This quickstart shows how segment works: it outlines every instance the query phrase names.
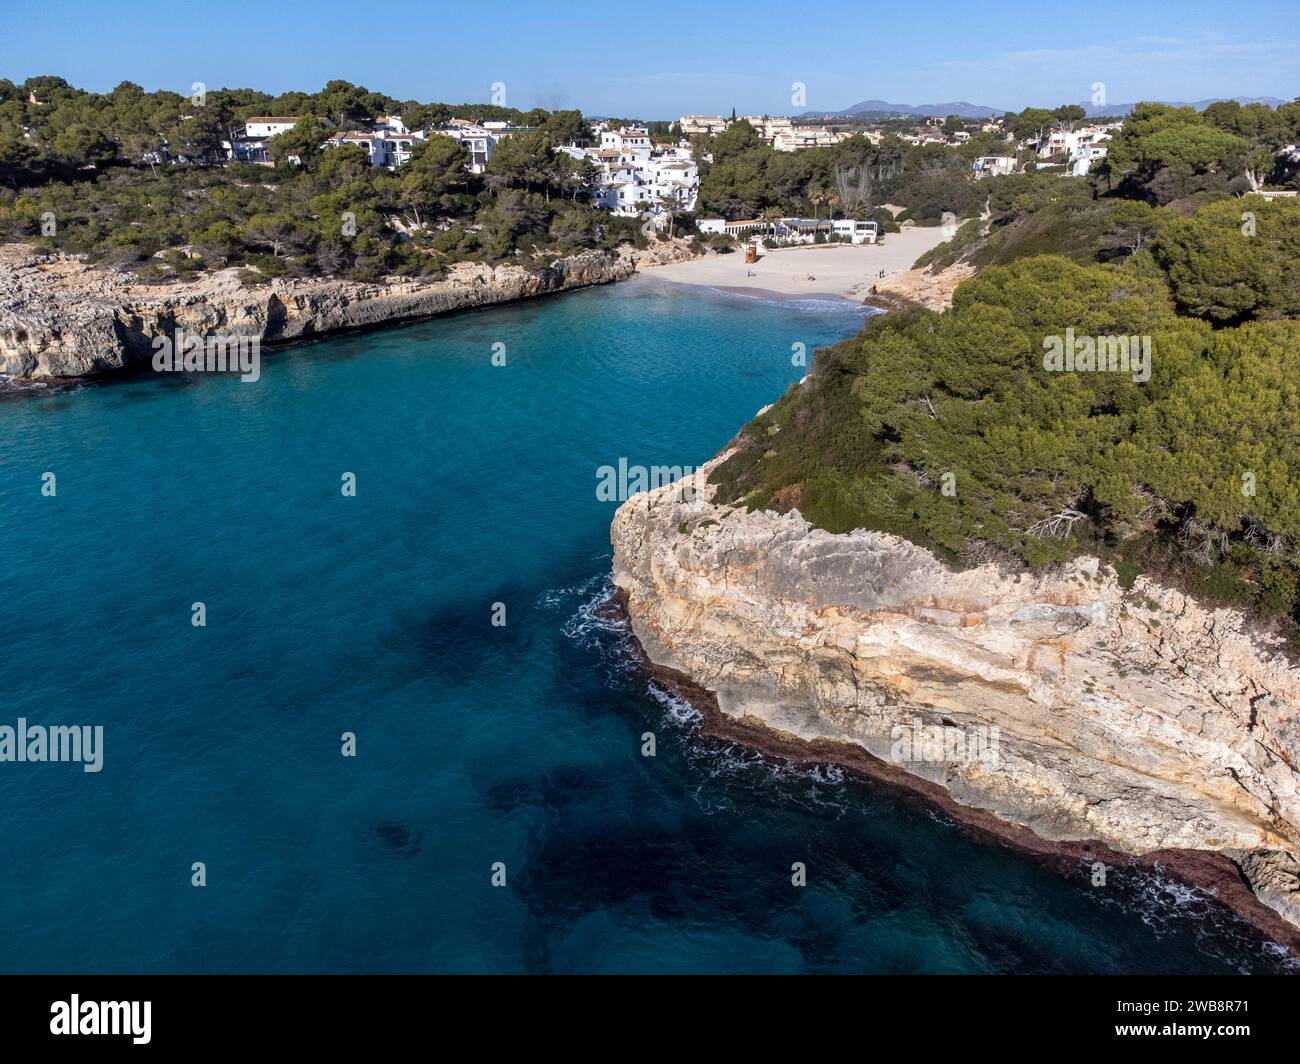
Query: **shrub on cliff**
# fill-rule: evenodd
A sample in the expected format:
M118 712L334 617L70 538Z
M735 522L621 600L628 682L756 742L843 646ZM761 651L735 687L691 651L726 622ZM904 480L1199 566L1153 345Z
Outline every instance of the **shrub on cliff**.
M1289 320L1220 328L1180 314L1160 271L1148 266L1079 265L1056 255L990 268L958 289L950 312L915 311L874 321L857 337L818 354L813 375L742 432L740 450L713 474L723 498L758 507L798 508L814 524L839 533L860 527L896 532L928 544L950 559L1013 555L1032 565L1061 560L1083 549L1137 558L1226 599L1236 595L1266 613L1300 617L1296 588L1300 557L1300 322ZM1099 353L1120 337L1132 339L1133 360L1121 370L1086 369L1081 346L1088 339ZM1080 351L1079 362L1059 371L1048 364L1052 353L1068 342ZM1149 342L1150 364L1140 363Z

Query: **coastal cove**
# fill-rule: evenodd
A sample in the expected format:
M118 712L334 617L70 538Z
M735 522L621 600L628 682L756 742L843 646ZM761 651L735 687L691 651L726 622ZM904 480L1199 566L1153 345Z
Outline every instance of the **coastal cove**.
M884 298L891 285L909 298L921 271L907 269L915 259L946 239L941 227L910 227L880 246L821 246L770 252L751 268L740 253L701 253L684 240L654 241L641 250L625 244L614 252L589 252L555 259L548 267L530 270L511 265L459 264L443 279L397 279L369 284L332 279L292 279L247 286L233 269L200 279L161 285L141 284L122 272L87 265L75 259L43 255L24 245L0 245L0 378L19 386L27 381L60 385L162 369L155 357L160 342L174 335L227 344L251 342L268 350L325 338L420 322L442 315L532 299L629 279L644 270L661 280L764 298L873 300L878 283Z
M47 257L23 245L0 246L0 374L17 382L61 383L148 371L160 339L176 333L273 347L423 320L449 313L525 300L629 278L639 266L691 256L691 250L680 241L639 252L625 245L615 253L591 252L557 259L543 269L529 270L516 266L457 265L444 280L397 279L371 284L329 279L297 279L246 286L233 269L200 280L159 285L141 285L124 273L91 267L73 258Z
M699 715L643 668L626 625L608 615L612 503L598 498L599 469L627 465L701 467L748 417L808 371L790 361L793 344L812 350L857 331L866 311L856 304L737 296L669 283L651 273L627 282L283 350L252 384L207 376L123 379L121 386L25 395L0 405L0 524L11 550L0 612L13 639L0 669L14 718L103 727L109 756L98 774L65 765L0 765L0 817L13 857L0 874L0 908L13 931L0 950L11 971L1184 972L1289 971L1293 963L1251 925L1157 869L1132 869L1098 892L1083 868L1058 870L973 837L933 806L835 768L705 735ZM356 734L358 757L339 757L340 733ZM190 886L191 862L206 863L208 887ZM807 864L808 887L791 886L791 863ZM41 495L43 472L58 473L58 496ZM193 602L206 603L207 627L190 625ZM490 885L495 861L508 869L505 888ZM339 493L343 473L356 474L356 496ZM656 757L641 756L646 731L657 736ZM492 626L493 604L505 604L507 624ZM505 344L506 365L491 364L494 344Z

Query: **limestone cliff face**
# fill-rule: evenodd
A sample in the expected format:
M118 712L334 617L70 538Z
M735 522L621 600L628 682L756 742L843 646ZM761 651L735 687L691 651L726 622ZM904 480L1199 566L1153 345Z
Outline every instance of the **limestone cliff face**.
M987 811L1050 840L1096 840L1132 856L1164 849L1215 850L1232 857L1263 901L1300 927L1300 672L1231 610L1206 608L1185 595L1142 578L1127 592L1110 569L1088 556L1048 573L1007 574L990 565L955 573L926 550L898 537L864 530L841 536L812 529L796 511L782 515L714 504L706 476L725 454L686 480L634 497L619 508L612 526L615 582L624 593L633 630L652 662L684 673L716 696L723 714L751 718L799 738L845 740L945 788L957 803ZM919 760L909 749L918 735L937 745L955 734L997 736L996 757Z
M654 243L646 252L622 247L616 255L594 251L559 259L537 272L510 265L494 267L473 263L453 265L446 280L401 280L372 284L338 280L284 279L249 287L240 283L234 270L224 270L190 282L162 285L142 285L129 274L89 267L74 259L40 255L21 244L0 248L0 374L33 379L88 377L110 373L150 359L153 338L183 329L186 333L254 336L269 344L521 299L623 279L634 273L639 262L691 255L686 245Z

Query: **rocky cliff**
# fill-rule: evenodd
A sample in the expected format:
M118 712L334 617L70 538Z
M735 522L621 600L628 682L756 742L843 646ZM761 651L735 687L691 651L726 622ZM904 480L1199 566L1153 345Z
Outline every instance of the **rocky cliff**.
M1095 558L1084 557L1048 572L1010 573L988 565L958 573L907 540L866 530L838 536L811 528L795 510L784 515L715 504L706 476L725 454L687 480L630 498L613 521L614 573L635 634L652 663L683 674L714 697L723 717L819 744L821 755L850 763L836 748L910 779L995 823L1048 840L1095 840L1116 856L1212 850L1253 906L1289 934L1300 924L1300 672L1234 611L1210 608L1141 577L1129 591ZM1289 924L1281 924L1240 886L1240 877Z
M641 264L690 256L690 249L679 241L671 244L655 242L644 252L624 246L616 254L594 251L559 259L537 272L512 265L456 264L443 280L404 279L372 284L338 280L287 279L249 286L240 283L235 270L225 270L188 282L163 285L141 285L130 274L88 266L73 258L41 255L22 245L0 246L0 374L29 379L81 378L111 373L150 360L153 338L180 330L197 335L255 336L270 344L516 300L625 279Z

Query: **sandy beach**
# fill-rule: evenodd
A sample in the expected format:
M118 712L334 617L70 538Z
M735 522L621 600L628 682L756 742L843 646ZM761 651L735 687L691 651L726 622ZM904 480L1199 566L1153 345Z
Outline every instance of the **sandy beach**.
M685 262L643 267L646 275L681 283L702 285L735 291L752 291L754 295L773 295L807 297L836 297L860 300L868 295L873 284L881 283L880 270L888 277L909 270L917 258L946 239L941 227L909 227L898 233L888 233L880 245L818 245L768 250L754 266L745 264L743 249L729 254L712 254Z

